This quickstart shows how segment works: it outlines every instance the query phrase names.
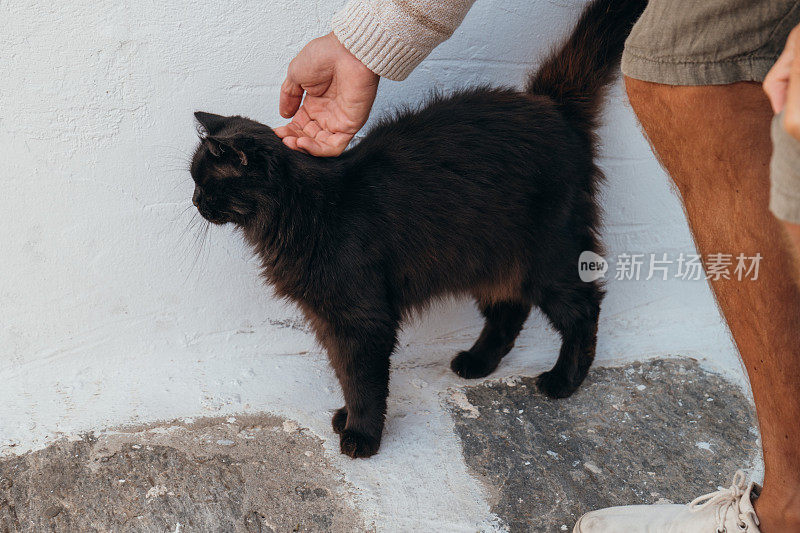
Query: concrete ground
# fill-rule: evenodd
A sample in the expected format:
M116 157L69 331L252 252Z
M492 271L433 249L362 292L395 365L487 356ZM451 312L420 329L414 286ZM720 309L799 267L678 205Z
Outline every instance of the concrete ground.
M462 449L446 462L465 465L469 476L478 481L475 497L485 503L483 516L437 524L437 531L568 531L582 511L609 505L685 501L716 488L740 468L758 464L758 434L751 405L740 386L708 371L688 357L594 368L584 386L571 399L550 401L536 391L531 377L511 376L474 385L448 388L438 394ZM85 531L205 532L210 531L265 532L304 531L424 531L426 503L419 500L419 516L400 519L362 513L358 474L352 476L351 467L380 469L380 456L355 463L337 456L334 445L293 420L265 414L188 420L85 434L78 440L63 439L44 448L0 459L0 532ZM426 476L412 468L382 479L401 503ZM407 455L424 457L426 463L440 451L417 446L404 450ZM401 428L390 420L383 444L388 448ZM447 500L453 489L444 482L430 500ZM453 494L454 506L462 495Z

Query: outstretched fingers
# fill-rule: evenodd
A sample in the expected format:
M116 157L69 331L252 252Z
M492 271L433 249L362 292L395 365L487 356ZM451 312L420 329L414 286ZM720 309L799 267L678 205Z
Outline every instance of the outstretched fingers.
M289 136L297 137L302 135L302 128L293 122L292 122L282 126L278 127L273 130L280 138L284 139Z
M294 150L299 150L318 157L332 157L340 155L347 147L353 137L352 133L338 132L332 132L325 129L315 120L310 117L302 106L291 122L274 130L286 146Z
M347 147L347 146L354 135L342 133L333 133L322 131L315 137L311 137L305 136L297 138L297 147L312 155L320 157L334 157L340 155Z

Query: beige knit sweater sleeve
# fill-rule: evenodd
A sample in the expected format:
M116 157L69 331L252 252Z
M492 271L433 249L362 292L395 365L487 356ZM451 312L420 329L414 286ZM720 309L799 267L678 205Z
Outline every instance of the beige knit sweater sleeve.
M450 37L462 21L475 0L349 0L345 7L334 16L332 23L334 33L343 45L370 69L382 77L394 80L403 80L438 45Z

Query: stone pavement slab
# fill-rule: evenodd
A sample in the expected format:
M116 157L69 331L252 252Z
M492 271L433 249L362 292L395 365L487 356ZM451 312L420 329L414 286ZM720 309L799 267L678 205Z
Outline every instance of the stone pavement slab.
M308 435L292 422L269 416L201 420L195 423L148 427L96 437L89 435L76 442L58 442L45 449L0 461L0 532L96 532L125 531L158 532L236 532L251 533L361 530L361 519L345 498L348 487L324 457L320 439Z
M636 363L620 368L593 368L585 384L568 400L550 400L537 392L532 378L492 381L453 392L450 399L466 462L490 493L492 509L512 531L569 531L580 514L589 510L616 505L663 502L685 503L728 482L735 471L753 465L759 455L758 434L752 406L739 387L703 369L691 358Z

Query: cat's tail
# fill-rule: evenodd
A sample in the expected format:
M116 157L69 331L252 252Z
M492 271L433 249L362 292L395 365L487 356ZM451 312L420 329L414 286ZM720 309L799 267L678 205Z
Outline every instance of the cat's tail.
M625 41L634 23L640 16L647 4L647 0L592 0L585 8L573 32L556 52L550 55L531 77L525 90L531 94L548 95L558 103L567 119L582 133L591 137L595 128L606 86L612 82L617 72Z

